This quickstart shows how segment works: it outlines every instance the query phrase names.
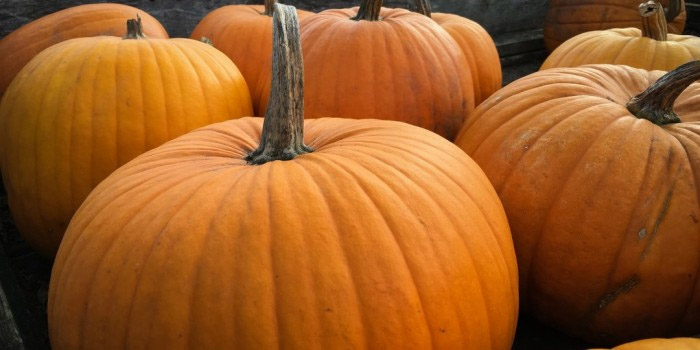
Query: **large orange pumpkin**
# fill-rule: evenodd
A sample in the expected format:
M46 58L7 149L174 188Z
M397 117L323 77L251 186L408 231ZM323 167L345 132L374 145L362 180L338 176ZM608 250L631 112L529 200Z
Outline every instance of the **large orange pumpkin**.
M550 52L567 40L579 34L590 31L618 28L636 27L641 29L637 8L640 0L548 0L549 5L544 27L544 36L545 46ZM686 18L685 0L661 0L662 5L669 10L666 17L669 23L669 33L682 34L685 24Z
M698 270L700 258L700 123L692 122L700 119L700 84L693 84L682 93L683 89L700 76L700 61L681 66L673 75L658 79L665 72L644 70L618 65L596 65L540 71L510 84L485 101L465 124L456 141L484 170L499 194L509 219L518 257L523 307L544 322L592 342L613 344L637 338L698 334L700 330L700 294ZM657 80L659 84L650 87L642 105L635 103L626 108L629 101ZM671 108L676 110L680 123Z
M573 67L581 65L606 63L613 64L622 64L649 70L671 70L682 64L695 59L700 59L700 38L694 36L667 34L667 27L663 9L657 1L647 1L639 4L639 12L642 24L642 30L635 28L622 28L582 33L568 40L554 50L544 62L541 69L546 69L556 67Z
M463 53L454 39L434 21L420 14L403 9L381 8L382 0L362 0L360 8L327 10L300 20L304 56L305 80L305 113L310 118L331 116L347 118L372 118L398 120L429 129L449 139L453 139L464 119L474 109L474 95L471 73ZM264 111L267 102L266 98L261 101L256 110ZM269 94L269 77L266 84L264 97Z
M39 54L22 69L8 89L0 105L0 165L11 211L20 232L29 243L43 254L50 257L54 255L69 220L82 201L97 184L119 166L147 150L197 127L252 113L252 106L246 84L236 67L226 56L210 46L190 39L145 39L135 30L123 38L108 36L72 39L53 46Z
M265 0L263 5L229 5L221 7L207 14L197 25L194 29L191 38L199 40L203 37L209 39L214 46L233 60L243 75L249 87L254 105L258 105L263 98L267 98L268 91L262 91L265 84L260 79L269 79L270 61L272 50L272 7L278 0ZM307 11L297 10L300 19L312 14ZM256 115L262 115L256 110Z
M636 341L620 345L609 350L700 350L700 339L694 338L673 338L669 339L661 338L650 338ZM606 350L604 349L590 349L593 350Z
M432 18L436 22L452 36L464 53L472 76L475 105L479 105L485 99L502 87L502 74L499 55L494 41L485 29L475 21L451 13L432 13L429 0L416 0L418 12Z
M48 312L52 349L308 349L510 349L517 318L517 273L511 239L502 206L484 174L459 148L433 133L401 122L373 120L322 119L303 121L302 70L297 32L294 36L294 9L276 5L274 20L277 35L275 48L281 48L280 36L292 41L275 53L273 95L264 123L260 118L246 118L214 124L187 134L136 158L113 173L93 191L72 220L52 271Z
M27 24L7 35L0 42L0 85L0 98L9 84L22 67L41 51L59 42L74 38L103 35L118 36L124 36L126 32L124 24L127 19L140 16L143 22L143 31L148 37L157 38L168 38L167 33L160 23L146 12L130 6L111 3L91 4L77 6L62 10L38 19Z

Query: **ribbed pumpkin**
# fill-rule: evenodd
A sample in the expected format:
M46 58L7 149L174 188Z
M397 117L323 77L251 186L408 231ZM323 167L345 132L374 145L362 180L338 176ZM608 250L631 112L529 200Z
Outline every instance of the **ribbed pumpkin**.
M272 7L276 0L265 0L263 5L230 5L221 7L207 14L197 25L190 37L199 41L202 37L208 38L214 46L233 60L243 75L249 87L254 105L258 105L263 98L267 98L268 91L263 91L264 84L261 79L269 80L270 60L272 49ZM297 10L300 19L312 14L310 11ZM256 110L256 115L262 115Z
M133 160L113 173L92 192L70 224L53 269L49 293L49 324L52 349L312 349L510 349L517 315L517 271L507 221L495 192L481 170L456 146L429 131L395 121L334 119L304 120L299 42L294 32L294 8L275 5L275 48L281 48L280 36L291 41L275 54L273 96L265 119L247 118L214 124L186 134Z
M431 130L451 140L456 134L464 119L474 109L474 95L471 73L463 53L454 39L434 21L427 17L404 9L381 8L382 0L362 0L360 7L351 9L330 9L302 19L300 23L306 76L305 83L305 111L308 118L317 118L330 116L348 118L369 118L399 120ZM267 102L265 97L256 108L263 112ZM267 97L269 91L269 72L264 90Z
M620 345L609 350L700 350L700 339L694 338L674 338L670 339L658 338L653 338L649 339L644 339ZM590 349L593 350L606 350L604 349Z
M147 150L195 128L215 122L252 114L252 106L246 84L236 67L226 56L210 46L190 39L149 39L140 37L137 20L129 20L134 29L124 38L109 36L71 39L50 47L35 57L22 69L8 89L0 105L0 165L11 211L20 233L38 251L50 258L54 255L69 220L82 201L97 184L119 166Z
M475 105L479 105L485 99L502 87L502 73L498 51L493 40L486 30L475 21L451 13L432 13L429 0L416 0L418 12L432 18L436 22L452 36L464 53L472 76Z
M510 223L518 258L523 309L535 314L542 321L591 342L614 344L641 338L698 334L700 330L700 293L698 273L700 256L700 124L692 121L700 120L700 84L693 84L680 94L689 84L700 76L700 62L695 61L656 81L665 72L644 70L615 65L596 65L540 71L510 84L485 101L465 124L456 141L484 170L500 196ZM628 108L626 104L636 95L648 88L646 95ZM673 107L683 122L674 119Z
M143 31L148 37L157 38L168 38L167 33L160 23L146 12L130 6L111 3L101 3L76 6L56 12L33 21L14 31L0 40L0 94L0 98L9 84L22 67L41 51L59 42L74 38L103 35L124 36L126 32L124 24L127 19L140 16L143 22Z
M579 34L590 31L618 28L636 27L641 29L637 11L639 0L548 0L549 5L544 27L544 35L545 45L550 52L567 40ZM666 18L669 23L669 33L682 34L686 19L685 0L662 0L661 4L668 9Z
M593 31L580 34L570 39L553 51L540 68L545 69L556 67L573 67L588 64L622 64L649 70L671 70L686 62L700 58L700 38L688 35L679 35L667 34L667 28L663 10L660 4L654 1L647 1L639 5L639 12L642 24L642 30L635 28L622 28L599 31Z

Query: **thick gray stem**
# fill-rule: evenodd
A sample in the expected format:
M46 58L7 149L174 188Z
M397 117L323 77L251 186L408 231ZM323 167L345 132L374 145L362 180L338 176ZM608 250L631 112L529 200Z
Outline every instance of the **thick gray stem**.
M257 165L276 160L290 160L301 154L312 152L312 148L305 145L303 141L304 114L303 95L303 64L297 15L294 7L275 3L273 13L273 50L271 91L263 126L261 141L259 147L248 154L245 159L248 163Z

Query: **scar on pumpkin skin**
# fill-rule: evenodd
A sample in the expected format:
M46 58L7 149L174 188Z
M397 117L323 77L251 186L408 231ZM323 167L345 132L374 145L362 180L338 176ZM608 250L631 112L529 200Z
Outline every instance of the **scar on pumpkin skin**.
M617 299L621 294L630 292L635 286L639 284L640 280L637 275L633 275L633 276L620 286L620 287L613 291L604 295L600 300L598 304L598 310L601 310Z
M673 193L674 187L673 185L671 189L667 194L660 212L654 224L653 229L641 254L640 260L643 260L648 254L652 244L658 232L661 223L665 217L668 211Z

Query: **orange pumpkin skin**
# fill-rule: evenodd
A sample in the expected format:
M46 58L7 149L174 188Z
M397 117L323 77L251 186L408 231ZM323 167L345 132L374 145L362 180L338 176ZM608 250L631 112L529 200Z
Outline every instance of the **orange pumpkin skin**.
M0 165L11 211L19 231L29 244L47 257L53 257L70 218L91 190L115 169L141 153L186 132L210 123L252 114L252 106L245 82L233 63L226 56L210 46L190 39L124 39L109 36L70 39L45 50L28 63L9 87L0 105Z
M630 98L645 89L663 73L612 65L593 65L576 68L560 68L541 71L514 82L485 101L465 124L456 141L485 171L502 200L509 219L517 253L523 309L535 314L537 318L570 334L598 343L617 343L645 337L696 334L700 331L700 304L697 269L700 262L700 218L698 196L700 125L689 121L700 120L700 84L692 84L676 101L675 110L684 122L661 127L631 115L624 106Z
M458 148L431 132L393 121L332 119L306 120L304 140L316 150L289 161L273 161L256 167L242 160L260 141L262 118L244 118L203 127L146 153L114 172L92 192L71 222L53 267L48 310L52 348L56 350L77 348L220 349L510 349L517 319L517 271L507 221L495 192L481 170Z
M475 102L477 106L493 93L502 87L502 72L498 52L495 44L493 40L486 30L476 22L466 18L456 15L447 13L432 13L431 18L447 31L458 44L464 53L469 66L473 81L473 87Z
M639 16L637 12L637 6L643 1L639 0L549 0L549 5L544 27L544 38L546 48L551 52L567 40L579 34L590 31L631 27L640 28ZM668 23L668 33L681 34L685 26L686 16L685 1L681 1L681 12L673 21ZM658 0L664 7L668 6L670 0Z
M197 25L194 29L191 38L197 40L205 37L211 40L213 46L226 54L239 68L249 87L254 106L258 105L264 94L270 93L262 91L268 77L264 72L270 72L270 59L272 52L272 17L264 14L265 7L261 5L229 5L218 8L206 15ZM299 20L314 13L297 9ZM256 110L256 115L265 115Z
M309 118L327 117L391 119L405 122L431 130L450 140L454 138L464 119L474 108L474 94L471 73L462 51L453 38L434 21L427 17L404 9L381 8L380 21L352 20L359 8L327 10L300 20L305 79L305 115ZM257 109L263 113L269 97L269 71L264 92Z
M659 338L653 338L649 339L644 339L620 345L609 350L700 350L700 339L694 338L673 338L669 339ZM593 350L606 350L604 349L590 349Z
M677 35L669 34L667 41L660 41L642 36L641 31L636 28L620 28L601 31L593 31L580 34L568 40L554 50L544 62L541 69L546 69L556 67L574 67L589 64L614 64L627 65L648 70L662 70L669 71L689 61L700 59L700 38L688 35Z
M0 94L0 98L10 83L19 71L35 56L43 50L57 43L74 38L104 35L117 36L124 36L126 32L125 21L134 17L141 16L144 33L149 37L156 38L168 38L168 34L159 22L149 14L136 8L126 5L109 3L81 5L62 10L40 18L31 22L12 32L0 40Z

